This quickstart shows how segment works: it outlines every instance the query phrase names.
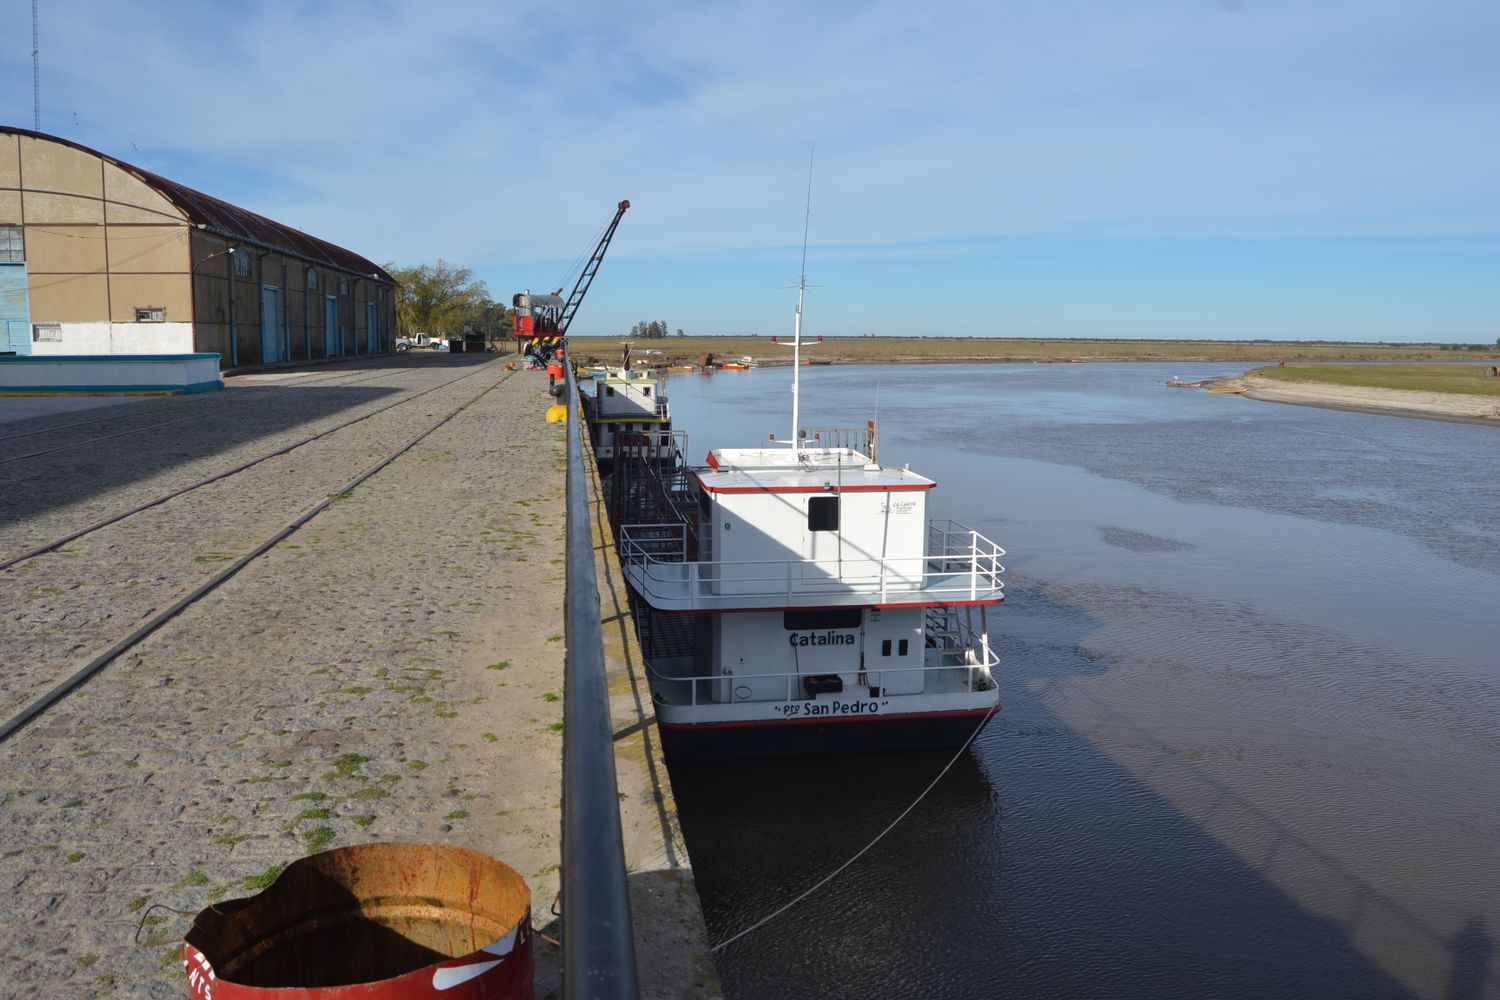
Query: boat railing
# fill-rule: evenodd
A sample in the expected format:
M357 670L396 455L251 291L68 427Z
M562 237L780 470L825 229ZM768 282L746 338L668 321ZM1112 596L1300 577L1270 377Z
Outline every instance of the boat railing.
M987 634L975 628L962 616L951 615L943 618L941 631L932 631L933 620L930 615L925 662L921 666L871 669L852 669L829 672L857 675L857 684L874 692L910 686L897 683L901 678L919 675L925 678L941 674L962 677L961 685L949 690L967 693L994 690L993 669L999 665L999 655L989 646ZM803 691L801 682L809 673L794 671L767 672L726 669L720 677L680 676L660 669L648 662L648 671L667 689L686 696L673 704L721 704L733 701L776 701L776 695L767 696L779 683L784 702L814 700ZM752 699L736 696L735 687L754 689L759 695Z
M971 599L977 596L978 591L989 579L997 581L1004 568L998 560L1005 554L1003 548L982 535L951 519L935 519L929 522L928 539L928 562L938 573L970 575Z
M929 534L930 551L926 555L906 557L848 557L820 559L750 560L690 560L689 530L680 523L627 524L620 527L618 552L633 586L649 600L674 610L708 610L776 600L793 606L810 596L867 595L885 601L903 597L937 601L997 600L1003 588L1002 547L953 521L935 521Z
M842 449L850 449L875 461L871 447L871 434L869 428L817 428L807 430L807 446L831 450Z
M645 399L617 396L613 397L606 397L606 404L595 403L595 413L599 419L614 421L625 420L668 420L670 412L668 401L664 398Z

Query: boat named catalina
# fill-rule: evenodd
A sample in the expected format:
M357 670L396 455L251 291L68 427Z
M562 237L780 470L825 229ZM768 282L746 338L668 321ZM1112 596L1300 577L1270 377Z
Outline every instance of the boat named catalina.
M664 468L649 452L636 461L618 453L612 483L624 574L634 594L642 645L664 748L673 759L782 755L960 746L1000 707L994 670L999 660L988 639L987 614L1004 600L1000 546L951 520L926 521L926 499L935 482L906 468L878 464L874 423L864 430L816 431L797 448L714 449L701 468Z

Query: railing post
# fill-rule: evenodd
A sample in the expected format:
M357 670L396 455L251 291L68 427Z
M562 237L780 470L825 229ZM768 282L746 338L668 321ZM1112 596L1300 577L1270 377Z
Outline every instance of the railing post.
M970 600L977 598L978 554L978 533L971 530L971 553L970 557L971 565L971 591Z
M569 348L565 365L568 413L567 428L565 635L562 833L563 991L566 1000L637 1000L639 992L619 809L608 693L602 643L602 628L580 422L580 400Z

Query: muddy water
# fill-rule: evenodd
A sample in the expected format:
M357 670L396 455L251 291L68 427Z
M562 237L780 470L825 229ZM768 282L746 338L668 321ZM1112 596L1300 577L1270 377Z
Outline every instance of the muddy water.
M1500 997L1500 429L1277 405L1162 386L1164 379L1229 373L1222 365L1083 365L836 367L806 371L802 405L808 426L858 426L878 408L885 464L907 463L938 481L929 512L981 530L1008 548L1008 602L993 618L1005 710L925 800L890 835L824 889L718 956L730 997ZM934 778L948 754L678 767L672 774L713 940L720 941L785 903L864 846ZM787 369L673 378L672 411L698 462L710 445L749 445L790 431Z

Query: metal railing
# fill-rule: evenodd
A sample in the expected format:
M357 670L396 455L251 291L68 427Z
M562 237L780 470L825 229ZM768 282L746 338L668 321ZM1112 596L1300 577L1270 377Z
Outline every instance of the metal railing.
M914 667L851 668L827 671L843 675L857 675L857 686L879 689L897 687L890 679L915 675L924 677L959 672L963 673L963 684L954 694L994 690L993 670L999 663L999 656L989 645L987 635L962 617L948 615L928 620L928 636L938 644L925 650L936 662ZM808 673L797 671L754 672L726 670L721 676L673 675L648 664L648 670L668 691L674 686L687 689L687 701L678 702L668 699L668 704L716 704L746 699L713 696L714 684L722 690L732 690L735 685L752 685L761 694L754 701L774 701L778 698L765 695L777 686L760 682L779 682L783 690L779 700L792 701L805 699L799 685Z
M563 991L567 1000L637 1000L639 991L620 817L598 590L594 559L594 540L584 463L593 457L584 447L580 416L581 399L571 363L566 365L567 479L562 837Z
M645 597L684 604L674 610L732 607L747 600L792 600L804 596L877 595L882 602L903 597L959 601L990 600L1003 590L1002 548L984 536L950 520L934 520L929 526L926 555L885 558L870 556L819 559L688 561L688 531L681 523L627 524L619 528L619 555L632 582Z
M624 402L618 406L613 404L623 398L618 394L613 397L604 397L610 404L607 413L604 402L595 397L596 419L608 422L619 422L637 420L669 420L670 411L668 401L664 398L658 398L650 401L623 397Z

